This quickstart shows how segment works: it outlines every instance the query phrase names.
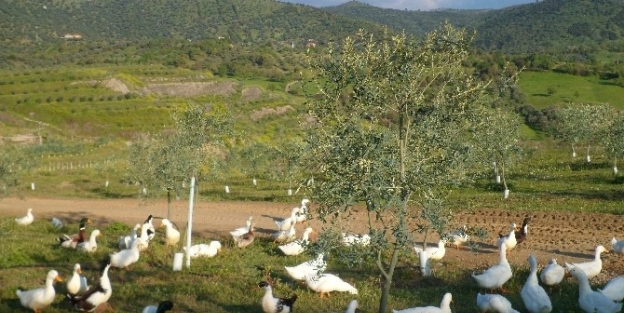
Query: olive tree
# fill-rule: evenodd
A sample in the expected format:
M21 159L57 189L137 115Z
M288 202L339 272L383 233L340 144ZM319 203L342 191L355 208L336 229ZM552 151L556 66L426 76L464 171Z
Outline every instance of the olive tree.
M612 109L610 114L607 117L606 124L608 124L603 135L601 137L601 142L607 154L612 160L612 168L614 175L618 174L617 162L624 158L624 136L624 113Z
M463 181L476 161L474 155L484 121L481 113L494 96L486 94L488 83L477 79L463 65L467 59L472 38L463 31L446 24L419 41L404 34L392 35L385 33L378 38L363 32L345 39L341 45L332 47L326 55L312 62L320 92L309 104L309 112L316 121L307 131L308 150L302 155L305 169L315 172L315 180L308 191L317 204L312 214L331 225L321 238L320 247L336 251L333 255L343 255L350 263L372 261L381 274L382 284L379 312L385 312L396 266L412 249L414 231L443 230L450 216L444 200L453 186ZM348 232L350 216L356 207L364 207L368 215L368 231L371 238L371 246L356 253L341 253L338 248L340 233ZM428 226L412 229L414 223Z
M20 183L20 171L25 169L33 165L28 161L28 157L23 148L10 145L3 145L0 154L0 197L8 195L18 187Z
M483 111L483 115L486 121L480 132L482 141L481 149L484 154L483 158L489 164L494 164L496 173L502 178L502 182L504 189L504 198L508 197L509 190L507 184L506 171L512 164L516 160L520 158L521 148L519 144L521 119L516 113L504 107L497 107L492 109Z
M172 193L176 194L185 181L189 180L193 176L200 178L207 166L207 161L209 156L208 149L221 146L230 129L231 119L227 110L217 106L206 106L193 103L189 103L187 107L177 109L172 115L174 123L173 128L156 134L145 134L129 147L129 160L128 175L130 179L141 184L143 189L151 192L140 192L141 196L146 198L160 196L156 193L151 193L152 190L166 190L168 207L167 218L170 218L171 202Z
M612 112L609 105L605 104L570 104L558 112L558 120L555 132L555 137L572 146L573 152L572 157L576 156L575 145L580 144L586 144L586 161L591 163L590 150L592 143L600 141L602 136L605 132L609 124L608 122L609 116Z

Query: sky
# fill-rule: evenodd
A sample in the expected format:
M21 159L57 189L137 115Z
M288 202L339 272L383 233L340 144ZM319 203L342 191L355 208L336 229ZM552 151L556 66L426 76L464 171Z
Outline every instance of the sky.
M515 5L535 2L535 0L357 0L360 2L369 4L377 7L404 10L418 10L453 9L498 9ZM342 4L350 0L281 0L281 2L299 3L317 7L334 6Z

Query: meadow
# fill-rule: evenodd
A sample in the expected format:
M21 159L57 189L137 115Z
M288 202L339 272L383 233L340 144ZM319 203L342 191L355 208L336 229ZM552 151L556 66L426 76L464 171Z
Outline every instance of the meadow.
M137 89L160 77L174 81L191 80L206 81L214 78L206 74L160 67L150 68L112 67L9 72L0 81L0 131L6 136L28 132L44 136L43 144L29 149L35 165L21 176L17 195L28 198L55 198L136 199L138 188L124 180L128 142L136 133L161 129L168 123L173 108L190 100L184 97L131 94L122 97L99 84L73 84L77 81L100 81L114 77ZM138 312L146 305L170 298L176 303L176 312L261 312L260 301L263 293L256 283L271 277L275 294L286 296L294 292L298 295L297 312L342 312L353 296L335 293L330 299L318 300L318 296L287 276L282 267L311 259L310 254L287 258L280 254L275 243L263 239L246 249L236 249L229 237L197 238L198 242L219 239L225 248L216 258L195 260L190 270L171 272L172 250L167 249L159 242L151 246L132 270L111 270L114 292L110 302L118 312ZM495 183L492 172L474 173L472 183L460 186L451 193L447 205L456 212L477 209L494 209L508 211L599 213L622 215L623 179L611 171L612 163L600 148L592 149L592 163L586 163L582 154L572 159L570 148L526 127L523 131L523 158L509 168L507 180L511 191L510 199L503 199L501 186ZM24 312L14 293L18 286L29 288L39 286L50 268L56 268L64 279L68 278L74 263L81 263L90 282L98 278L101 259L117 250L117 238L130 232L130 225L113 221L102 229L107 238L93 255L59 248L53 240L59 233L75 233L76 223L57 231L46 221L41 220L26 228L17 227L12 217L3 216L0 220L0 235L3 239L3 256L0 260L0 312ZM245 100L239 92L229 97L205 95L191 100L201 102L228 103L235 111L238 129L245 131L248 140L272 142L278 137L295 135L302 97L283 92L284 84L259 79L240 82L236 91L251 87L261 88L262 96ZM434 277L423 277L419 274L416 256L409 253L397 271L390 302L392 308L405 308L420 305L438 305L444 292L453 292L453 312L476 312L475 296L478 291L469 275L473 268L463 268L461 261L449 259L436 272ZM284 203L293 201L286 191L290 186L279 174L268 170L257 176L258 186L252 185L247 163L241 160L231 162L223 174L207 177L201 182L197 201L268 201ZM525 73L521 77L520 83L530 102L540 108L569 101L608 102L620 107L618 93L622 89L593 79L552 73ZM372 265L348 266L330 258L329 268L357 285L359 292L357 298L363 311L375 313L380 293L378 272ZM578 292L576 282L569 280L551 294L557 312L579 312L576 296ZM251 121L251 111L291 105L296 109L280 116ZM514 266L514 276L505 288L519 292L528 274L527 262ZM71 311L62 297L65 285L57 283L57 297L52 306L44 311L50 313ZM516 308L523 309L519 293L508 296ZM556 92L549 95L545 87L555 86ZM231 193L223 192L226 184L230 187Z

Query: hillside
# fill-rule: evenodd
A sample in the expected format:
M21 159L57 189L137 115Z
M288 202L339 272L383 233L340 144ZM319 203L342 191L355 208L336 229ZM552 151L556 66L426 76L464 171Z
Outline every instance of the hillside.
M445 20L449 21L453 24L478 31L475 43L477 48L488 51L501 51L505 53L525 53L542 52L559 53L592 48L620 50L624 39L624 0L602 0L598 1L582 0L548 0L496 10L469 11L465 10L443 10L422 12L418 11L405 11L379 8L353 1L339 6L325 8L327 11L377 23L418 35L428 32Z
M68 34L79 34L83 40L99 41L106 40L182 39L193 40L224 38L238 42L267 42L282 41L300 43L305 40L312 39L323 41L340 38L353 33L363 27L371 29L379 28L370 22L356 21L351 18L326 12L309 6L287 4L269 0L201 0L174 2L163 0L138 0L134 1L116 0L83 1L69 0L54 1L42 5L40 1L30 0L11 1L1 0L0 5L0 41L7 43L19 43L57 40Z

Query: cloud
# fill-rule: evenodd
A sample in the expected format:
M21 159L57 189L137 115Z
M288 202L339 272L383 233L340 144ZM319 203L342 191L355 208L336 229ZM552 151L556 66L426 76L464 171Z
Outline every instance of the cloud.
M535 0L360 0L358 1L382 8L389 8L401 10L431 10L443 8L462 9L498 9L515 5L535 2ZM334 6L348 2L348 0L289 0L283 2L300 3L317 7Z

